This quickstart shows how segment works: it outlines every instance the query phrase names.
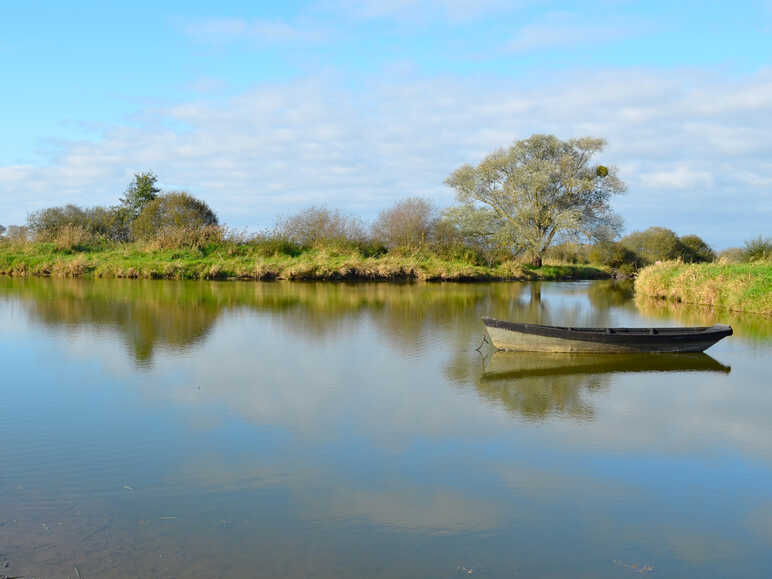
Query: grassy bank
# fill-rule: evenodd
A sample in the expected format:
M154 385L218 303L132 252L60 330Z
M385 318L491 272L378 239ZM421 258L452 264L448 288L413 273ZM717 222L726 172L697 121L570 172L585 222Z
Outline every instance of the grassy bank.
M547 265L536 269L516 262L507 262L490 267L443 259L429 254L387 255L367 257L354 250L309 250L293 256L282 254L266 255L247 246L222 245L201 249L150 250L134 244L118 245L99 250L82 251L60 250L50 243L31 243L16 246L6 243L0 245L0 275L24 276L166 279L321 280L379 280L472 281L495 280L556 280L595 279L608 277L608 273L601 268L584 265Z
M737 311L757 313L772 316L772 262L762 262L742 264L723 264L719 263L687 264L676 262L662 262L645 268L639 272L634 286L637 294L688 303L707 305Z

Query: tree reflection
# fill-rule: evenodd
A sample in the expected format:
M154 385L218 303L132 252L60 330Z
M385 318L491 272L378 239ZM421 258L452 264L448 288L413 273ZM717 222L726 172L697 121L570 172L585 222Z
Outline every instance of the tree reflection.
M508 411L529 419L541 420L554 415L590 420L594 417L594 410L589 400L591 394L608 388L612 374L647 372L687 372L696 371L730 373L731 369L705 354L628 354L588 355L498 351L476 359L471 356L459 357L448 367L448 376L459 385L473 385L480 396L503 407Z

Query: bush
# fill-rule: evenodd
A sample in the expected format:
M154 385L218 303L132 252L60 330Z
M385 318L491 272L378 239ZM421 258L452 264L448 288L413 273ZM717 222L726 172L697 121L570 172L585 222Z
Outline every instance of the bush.
M281 234L275 233L266 232L253 235L246 243L255 248L257 254L268 257L280 256L284 255L287 256L296 257L302 253L302 247Z
M760 236L757 238L752 240L746 241L743 250L743 260L747 262L757 261L772 260L772 239Z
M224 241L224 232L218 225L194 226L178 226L170 225L164 227L151 239L147 243L146 248L152 250L177 249L185 249L202 250L220 244Z
M397 202L392 208L384 210L380 213L372 228L373 237L390 249L400 248L409 250L422 248L429 243L437 220L436 211L430 202L421 198L413 197Z
M6 230L5 238L11 245L23 245L31 241L32 234L28 227L24 226L9 225Z
M57 249L62 251L83 250L96 241L93 235L87 230L83 226L66 224L58 229L51 239Z
M5 233L6 229L3 225L0 225L0 237L3 237L4 233Z
M631 233L623 238L620 243L626 248L641 258L648 264L658 261L673 260L683 257L683 247L677 235L670 229L659 227L652 227L644 231Z
M626 275L631 275L641 268L644 264L643 260L634 252L625 246L620 242L602 242L595 245L590 249L589 258L591 262L607 266L621 274Z
M735 264L742 263L745 259L745 254L743 249L738 247L732 247L721 251L718 256L718 261L722 263Z
M161 236L165 236L172 240L190 239L195 231L218 225L218 218L205 202L199 200L184 192L179 192L162 195L146 204L137 218L131 223L131 231L134 239L148 241ZM209 234L204 232L205 237Z
M692 263L707 262L713 262L716 258L716 254L708 244L697 235L691 235L681 236L679 240L682 246L682 257L683 261Z
M544 260L553 261L560 263L580 264L585 264L589 262L589 253L590 249L585 245L574 242L566 242L549 247L544 254Z
M103 207L83 208L70 204L65 206L42 209L29 215L28 220L28 226L35 234L37 238L43 241L54 241L62 228L80 228L92 235L115 241L128 241L129 231L126 211L120 208L107 208Z
M319 207L311 207L281 222L277 227L277 234L282 237L302 247L307 248L329 246L356 246L366 241L366 235L363 227L358 219L346 216L337 211L333 211Z
M504 261L512 259L513 254L508 245L508 240L500 238L489 232L489 215L485 210L470 212L463 208L452 208L445 211L442 216L435 224L431 248L435 253L447 260L461 261L476 265L494 266Z

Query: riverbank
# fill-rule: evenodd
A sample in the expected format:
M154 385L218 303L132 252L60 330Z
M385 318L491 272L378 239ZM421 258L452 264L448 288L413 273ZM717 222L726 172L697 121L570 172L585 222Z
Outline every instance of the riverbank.
M688 264L677 262L661 262L645 268L639 272L635 282L635 292L642 295L693 304L707 305L737 311L761 314L772 317L772 263L764 262L741 264L722 264L718 263Z
M21 276L160 279L238 279L245 280L412 281L579 280L608 278L610 274L601 268L587 265L545 265L538 269L512 261L489 267L443 259L436 256L419 254L366 257L355 251L309 250L296 255L265 255L242 248L234 252L232 247L216 248L206 252L195 250L167 250L147 251L133 245L117 246L102 250L82 251L60 251L50 244L39 243L16 247L9 244L0 245L0 275Z

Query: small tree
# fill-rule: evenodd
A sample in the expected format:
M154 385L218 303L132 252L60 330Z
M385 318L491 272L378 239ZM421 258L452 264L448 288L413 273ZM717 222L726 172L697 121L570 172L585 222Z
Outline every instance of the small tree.
M759 236L760 237L745 242L743 250L743 255L744 261L750 262L768 260L772 259L772 238L766 238Z
M121 206L126 209L130 222L138 217L146 205L155 200L162 190L156 186L157 180L157 176L151 172L135 173L133 182L128 187L124 195L120 200Z
M155 237L165 230L185 228L195 230L218 225L218 218L205 202L199 200L184 192L178 192L161 195L148 203L137 218L132 222L131 229L134 239L148 240Z
M381 212L373 225L373 237L383 243L390 249L399 248L413 249L422 247L430 241L437 218L435 209L429 201L418 197L411 197L398 202L391 208Z
M642 258L646 263L683 258L684 249L678 237L672 230L661 227L651 227L644 231L634 231L620 240L622 245Z
M557 238L585 238L593 240L613 238L622 223L613 213L609 204L611 196L625 191L625 185L617 176L614 168L591 164L592 157L604 148L605 140L589 137L562 141L551 135L534 135L527 139L515 142L509 149L502 149L489 155L477 166L465 165L456 170L445 182L456 191L457 198L470 212L482 209L492 212L504 231L499 237L509 239L515 252L525 251L530 254L533 266L541 266L543 253Z
M698 236L693 234L680 237L679 241L682 246L682 254L684 261L696 263L701 262L711 262L716 259L716 255L712 248L702 239Z
M6 228L2 225L0 225L0 236L1 238L4 234L6 230Z

